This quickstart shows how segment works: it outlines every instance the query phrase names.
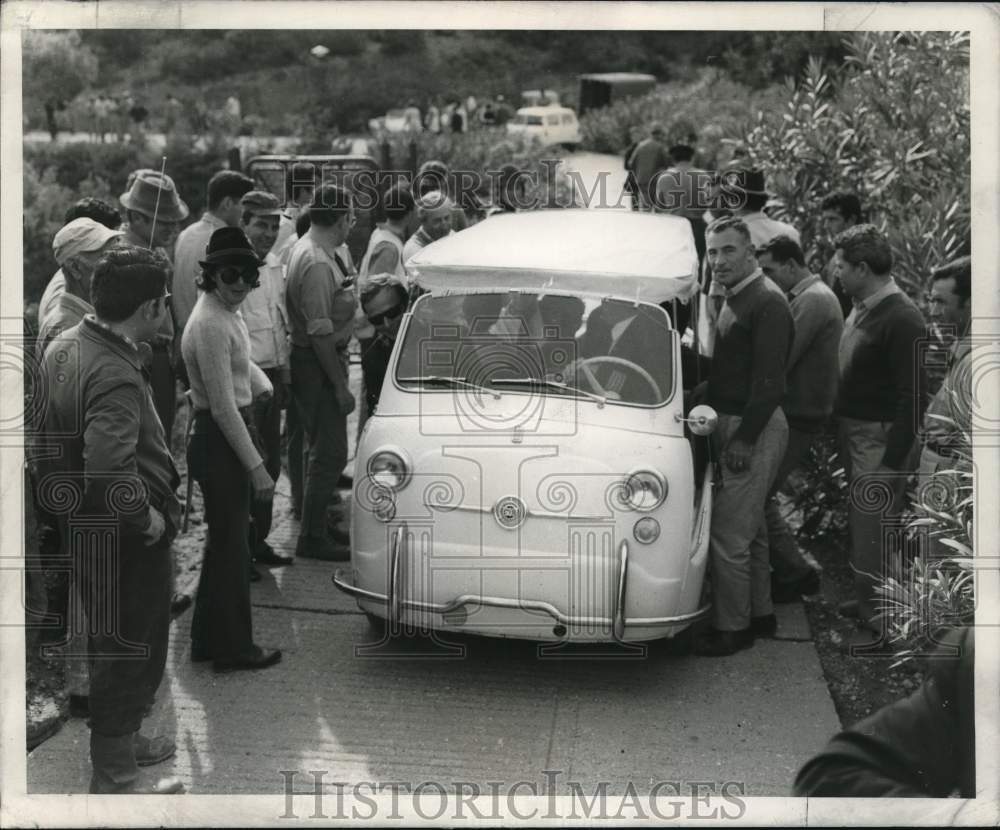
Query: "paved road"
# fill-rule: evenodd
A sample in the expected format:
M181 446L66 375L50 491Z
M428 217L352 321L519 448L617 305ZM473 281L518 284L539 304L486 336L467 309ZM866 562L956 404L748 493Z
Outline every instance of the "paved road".
M670 656L654 646L643 659L588 658L568 651L564 659L541 657L533 644L468 638L458 643L465 651L450 656L426 641L403 641L381 646L352 601L332 589L330 564L300 561L291 567L273 570L253 588L255 635L259 642L284 648L282 664L260 673L216 676L208 665L189 662L190 610L173 622L167 672L150 725L151 730L176 735L178 755L152 771L181 776L191 793L283 794L282 770L301 770L294 790L312 792L308 770L328 770L327 781L481 782L544 781L544 770L562 770L556 786L562 793L573 780L591 794L601 780L610 782L609 793L623 793L629 783L644 793L658 780L744 782L747 795L785 795L797 769L839 726L800 606L781 607L780 640L758 642L755 647L725 660ZM85 792L89 776L85 722L75 719L27 758L29 793ZM276 548L291 551L298 528L284 512L271 537Z

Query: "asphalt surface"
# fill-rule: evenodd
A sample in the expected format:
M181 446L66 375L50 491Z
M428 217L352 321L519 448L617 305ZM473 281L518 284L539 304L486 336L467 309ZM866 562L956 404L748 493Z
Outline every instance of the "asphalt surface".
M425 638L381 642L352 600L336 591L330 580L335 564L300 560L290 567L265 570L265 580L252 586L256 641L283 649L284 661L265 671L217 675L207 663L190 663L190 609L173 622L166 675L144 732L173 735L179 748L175 757L143 775L177 775L194 794L282 794L286 771L295 770L294 791L313 792L312 770L326 770L325 782L441 782L490 782L545 781L545 770L559 770L555 790L562 792L575 781L589 792L605 780L612 795L631 787L646 793L656 781L741 782L747 795L787 795L797 768L840 727L800 605L779 607L779 636L729 658L675 657L654 644L642 657L614 652L594 657L578 650L542 655L534 643L468 638L451 639L451 651ZM83 793L89 783L88 730L83 720L72 720L27 757L28 793ZM270 539L276 549L291 553L298 529L279 496L278 519Z

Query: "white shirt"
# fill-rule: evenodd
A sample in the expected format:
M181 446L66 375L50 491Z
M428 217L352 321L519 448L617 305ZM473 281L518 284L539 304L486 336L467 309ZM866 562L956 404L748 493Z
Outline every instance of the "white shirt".
M260 367L267 369L288 367L289 361L288 328L284 297L285 291L285 269L272 251L265 256L264 263L258 270L260 285L246 296L240 309L248 330L250 340L251 360Z

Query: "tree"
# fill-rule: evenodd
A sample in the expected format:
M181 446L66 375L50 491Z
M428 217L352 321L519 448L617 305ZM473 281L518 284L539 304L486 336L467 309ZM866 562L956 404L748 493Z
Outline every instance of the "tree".
M781 201L780 213L799 228L807 247L817 239L818 204L833 190L857 192L872 221L883 228L893 249L896 280L912 295L921 296L931 268L970 251L970 170L969 33L928 32L912 33L870 32L852 34L845 42L849 54L845 66L833 70L814 58L798 86L788 89L787 106L775 111L761 111L745 142L752 159L766 171L769 188Z
M96 80L98 72L98 61L91 49L82 43L79 33L74 31L59 32L51 31L26 30L22 44L23 62L22 85L24 103L40 109L46 105L53 106L70 101Z

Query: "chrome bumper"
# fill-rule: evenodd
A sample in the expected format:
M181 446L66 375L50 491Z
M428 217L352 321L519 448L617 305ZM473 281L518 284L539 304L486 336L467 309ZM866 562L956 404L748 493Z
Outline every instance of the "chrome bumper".
M389 554L390 583L388 595L355 586L352 571L348 569L337 569L331 579L337 588L352 597L386 604L389 624L398 624L402 611L408 609L440 614L449 614L468 605L476 605L545 613L558 623L568 627L610 627L615 640L623 640L626 627L654 627L692 623L706 616L712 607L708 604L691 613L664 617L627 618L625 612L628 572L628 541L623 539L619 547L618 572L612 618L567 615L549 602L465 594L444 603L434 603L407 599L401 596L401 571L406 528L404 524L393 534Z

